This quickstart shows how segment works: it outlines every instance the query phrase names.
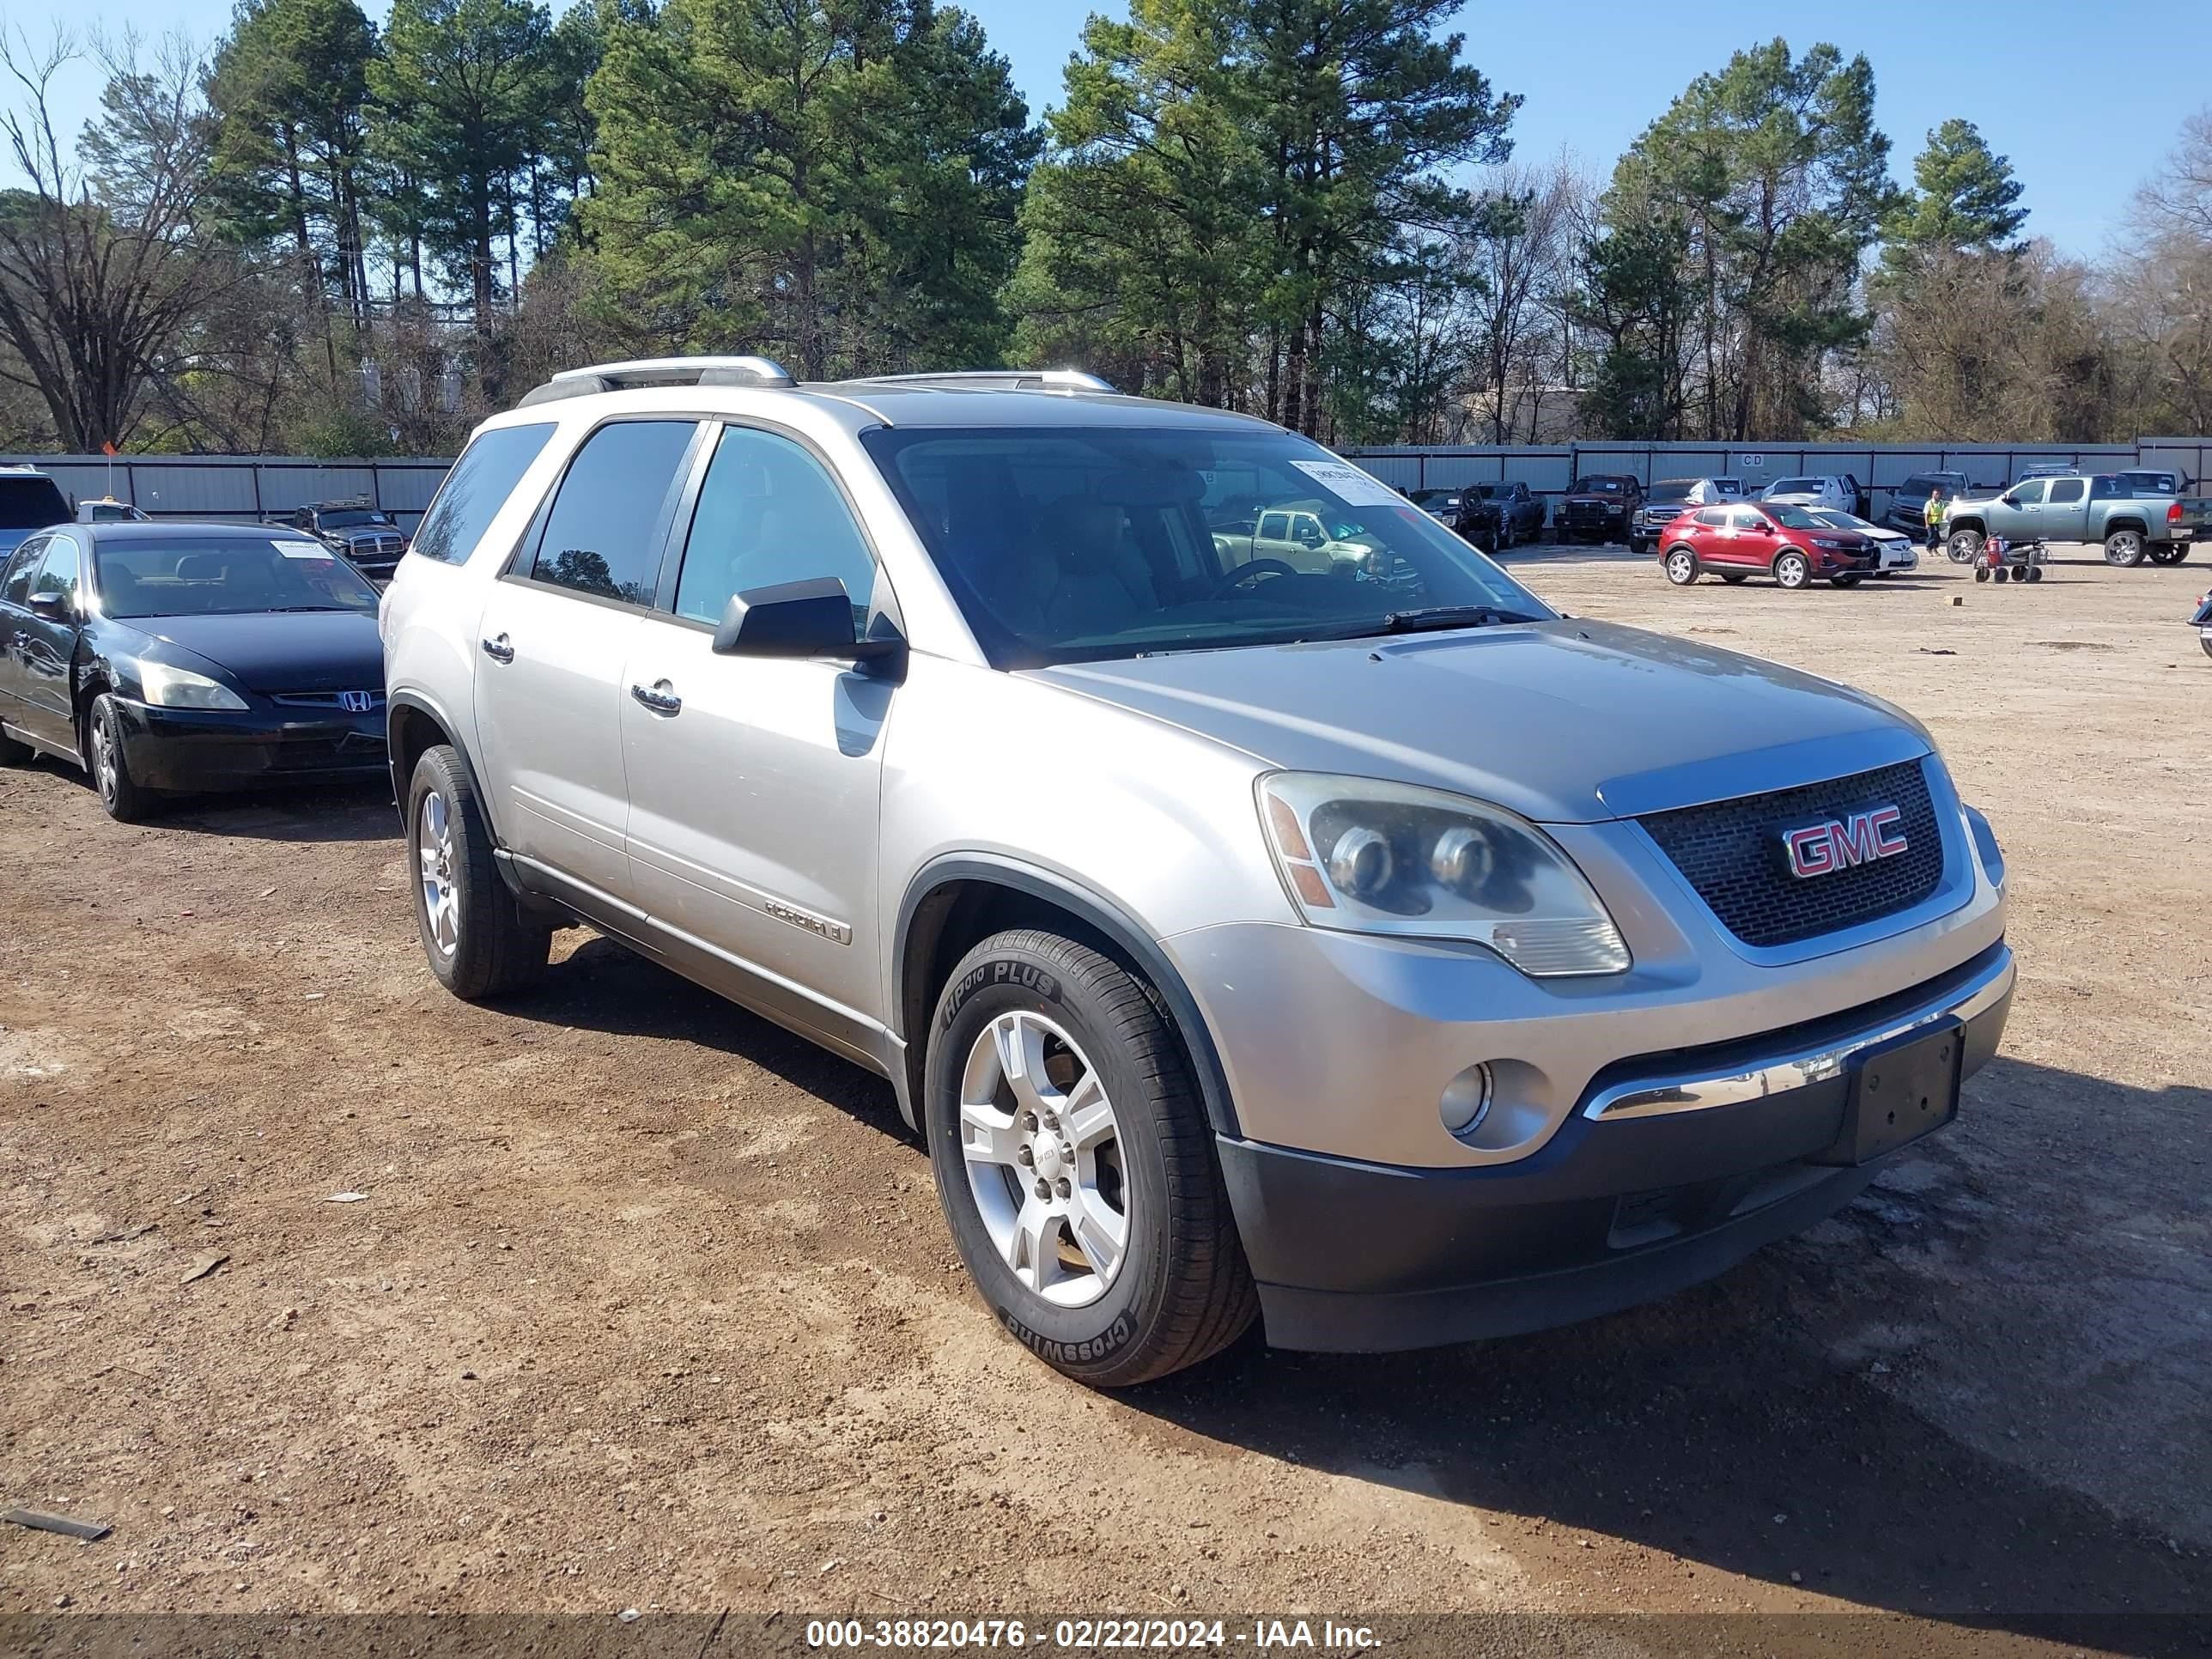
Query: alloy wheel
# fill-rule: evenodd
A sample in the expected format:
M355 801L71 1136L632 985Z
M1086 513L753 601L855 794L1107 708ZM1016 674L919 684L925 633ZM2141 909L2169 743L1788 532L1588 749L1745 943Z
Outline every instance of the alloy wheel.
M119 742L111 717L104 708L95 710L90 724L93 773L95 785L104 806L112 812L119 797L120 771Z
M1126 1260L1130 1236L1131 1189L1124 1176L1118 1121L1100 1073L1062 1027L1039 1013L1018 1010L1000 1015L979 1033L963 1067L960 1087L960 1139L968 1182L983 1227L1003 1261L1024 1286L1046 1301L1067 1309L1085 1306L1107 1294Z
M417 840L420 886L427 932L441 955L451 956L459 946L460 923L458 890L454 875L453 825L450 811L443 793L434 789L424 796L419 814Z

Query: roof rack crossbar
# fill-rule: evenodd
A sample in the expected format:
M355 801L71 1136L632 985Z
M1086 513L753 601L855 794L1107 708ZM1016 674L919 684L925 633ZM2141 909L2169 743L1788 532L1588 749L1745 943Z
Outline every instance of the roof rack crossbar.
M796 384L792 375L780 363L761 356L693 356L629 361L588 366L562 371L524 396L521 407L630 387L674 386L738 386L768 389L788 389Z
M850 384L892 385L1014 390L1052 390L1114 393L1118 390L1110 382L1085 370L1064 369L975 370L913 373L861 377Z

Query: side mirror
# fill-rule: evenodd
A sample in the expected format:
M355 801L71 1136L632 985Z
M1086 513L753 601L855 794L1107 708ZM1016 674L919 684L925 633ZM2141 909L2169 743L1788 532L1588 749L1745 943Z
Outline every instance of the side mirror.
M56 591L43 591L30 597L27 607L33 615L47 620L59 622L70 620L70 604L68 596Z
M851 602L841 579L817 578L743 591L732 596L711 646L715 654L787 659L841 659L859 662L882 663L904 656L906 642L894 636L861 640L855 637Z

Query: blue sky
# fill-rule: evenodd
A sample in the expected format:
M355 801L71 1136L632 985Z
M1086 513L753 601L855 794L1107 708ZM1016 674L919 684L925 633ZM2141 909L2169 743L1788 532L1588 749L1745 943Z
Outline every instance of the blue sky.
M1733 50L1780 33L1799 52L1820 39L1869 56L1876 75L1879 121L1893 140L1893 169L1903 182L1927 130L1954 114L1973 120L2022 178L2030 228L2073 252L2093 255L2106 245L2133 190L2172 143L2183 116L2212 98L2212 6L2201 0L2104 0L2094 7L2052 0L1856 0L1840 6L1758 5L1696 0L1626 4L1587 1L1468 0L1455 25L1469 37L1469 56L1501 89L1525 94L1512 131L1518 156L1540 161L1568 149L1599 175L1696 73L1721 65ZM1091 11L1121 11L1122 0L958 0L981 18L1036 112L1057 100L1064 64ZM230 0L112 0L64 9L50 0L13 0L6 20L43 38L57 15L158 34L175 27L210 39L228 23ZM89 75L76 75L64 88L70 127L91 109L98 89ZM375 15L385 0L364 0Z

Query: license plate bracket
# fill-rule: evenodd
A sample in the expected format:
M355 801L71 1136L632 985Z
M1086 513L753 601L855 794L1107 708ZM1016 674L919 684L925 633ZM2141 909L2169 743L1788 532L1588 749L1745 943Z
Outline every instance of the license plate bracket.
M1817 1163L1850 1166L1866 1164L1947 1125L1957 1115L1963 1067L1964 1028L1960 1021L1947 1019L1861 1052L1850 1061L1846 1106L1839 1135Z

